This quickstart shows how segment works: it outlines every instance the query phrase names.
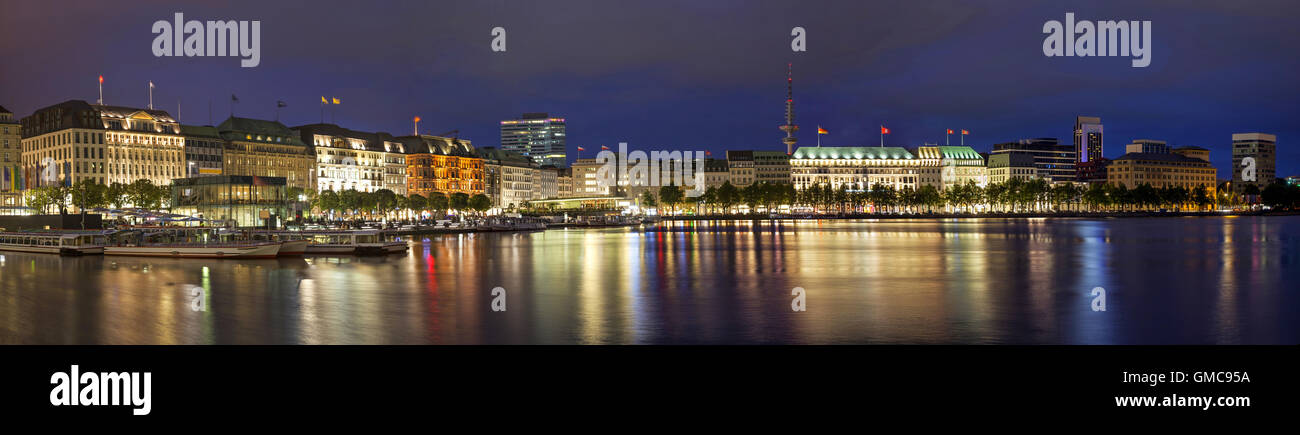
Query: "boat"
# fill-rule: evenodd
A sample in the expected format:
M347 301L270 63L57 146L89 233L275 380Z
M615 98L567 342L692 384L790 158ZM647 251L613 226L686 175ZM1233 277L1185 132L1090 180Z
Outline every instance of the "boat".
M0 250L22 252L58 254L68 256L93 255L103 254L107 239L103 232L46 232L6 232L0 233Z
M359 230L355 231L314 232L302 234L309 236L312 242L306 246L305 254L346 255L382 255L405 252L408 248L407 242L387 241L383 240L382 232L373 230Z
M310 235L300 231L279 231L255 230L244 233L244 237L248 240L259 241L277 241L281 243L281 247L278 255L282 257L291 256L301 256L305 254L307 246L312 243Z
M276 258L281 247L281 243L276 241L221 241L220 229L199 227L168 227L166 228L135 228L113 234L111 243L104 247L104 255L185 258L253 259Z

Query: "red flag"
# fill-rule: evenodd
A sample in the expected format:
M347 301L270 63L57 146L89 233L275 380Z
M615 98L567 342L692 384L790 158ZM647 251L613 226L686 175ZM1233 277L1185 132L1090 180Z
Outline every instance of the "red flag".
M586 150L582 147L580 146L576 148L578 149L576 150L580 151L584 151Z
M881 134L890 134L890 133L889 129L883 126L881 126Z
M965 129L961 130L961 134L964 135L968 135L970 134L968 130L963 130Z
M606 146L603 146L602 144L601 149L604 150L608 150L610 149Z
M817 129L817 133L820 134L828 134L828 131L825 129L818 126Z
M102 84L104 81L103 76L101 75L99 75L98 78L100 84Z
M711 152L707 150L705 152L706 156L711 156Z
M954 131L952 129L948 129L946 130L947 134L953 134Z

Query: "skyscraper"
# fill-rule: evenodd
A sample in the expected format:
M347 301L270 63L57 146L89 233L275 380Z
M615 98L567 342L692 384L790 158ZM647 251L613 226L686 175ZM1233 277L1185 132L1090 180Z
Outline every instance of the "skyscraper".
M1078 162L1083 163L1093 161L1103 157L1103 126L1099 117L1077 116L1074 131L1074 142L1078 157Z
M1234 192L1241 194L1248 185L1255 185L1261 191L1276 178L1275 166L1276 148L1276 135L1261 133L1238 133L1232 135L1233 145L1232 149L1233 169L1232 185ZM1246 158L1253 158L1253 166L1246 162Z
M550 117L548 113L524 113L520 119L500 121L501 146L503 150L516 152L528 157L536 164L560 167L566 166L566 122L564 118L558 118Z

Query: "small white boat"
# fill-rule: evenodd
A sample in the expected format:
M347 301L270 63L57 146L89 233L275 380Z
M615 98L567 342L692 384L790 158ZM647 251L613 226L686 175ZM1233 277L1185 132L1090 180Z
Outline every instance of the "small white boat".
M244 237L249 240L256 241L276 241L282 244L278 255L282 257L287 256L301 256L305 254L307 246L312 242L309 235L299 231L248 231Z
M0 250L21 252L57 254L71 256L103 254L106 237L101 233L73 232L5 232L0 234Z
M104 255L180 258L253 259L276 258L281 247L281 243L277 241L222 241L222 229L217 228L189 227L164 227L162 228L138 228L120 232L113 235L114 241L104 247Z

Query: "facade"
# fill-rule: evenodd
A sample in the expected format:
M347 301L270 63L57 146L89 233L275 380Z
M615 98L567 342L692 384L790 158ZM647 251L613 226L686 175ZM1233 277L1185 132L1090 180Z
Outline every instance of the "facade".
M362 192L373 192L383 189L387 189L399 195L406 195L407 190L405 146L386 133L370 133L351 130L331 124L312 124L292 128L302 142L314 148L315 162L315 189L320 192L354 190Z
M23 184L21 157L22 153L22 143L21 124L15 120L12 112L0 105L0 215L22 214L24 212L22 196Z
M1077 177L1077 152L1073 146L1060 144L1056 138L1036 138L1032 139L1023 139L1017 142L995 144L989 159L991 168L993 155L1008 153L1028 154L1034 159L1035 177L1044 179L1051 182L1075 181ZM994 176L990 171L990 177Z
M987 167L983 156L972 148L968 146L922 146L917 148L916 156L922 161L922 166L920 182L924 185L930 185L941 191L960 185L973 184L982 187L988 184L988 178Z
M730 181L730 169L727 160L721 159L715 159L710 158L705 159L704 172L705 189L712 188L717 188Z
M555 118L546 113L525 113L518 119L500 121L501 148L506 151L516 152L528 157L536 164L540 166L548 165L558 167L567 166L566 141L566 122L564 118Z
M754 173L755 182L762 182L784 184L790 184L790 155L784 152L776 151L753 151Z
M879 184L899 190L916 189L923 185L931 185L940 190L972 182L981 186L987 185L988 174L983 157L968 146L921 146L915 155L902 147L800 147L791 158L791 180L797 189L826 184L836 189L845 184L849 190L863 190Z
M265 227L268 221L260 216L265 212L274 227L279 227L281 222L292 218L294 197L289 199L285 177L234 176L222 175L177 179L171 185L172 212L236 225L240 227Z
M1242 194L1247 185L1255 185L1261 191L1276 179L1276 135L1261 133L1239 133L1233 135L1232 159L1233 167L1232 185L1235 193ZM1254 180L1245 180L1244 175L1247 175L1246 167L1243 163L1247 157L1253 158L1255 163Z
M471 196L485 193L483 159L478 156L470 141L430 135L404 136L393 139L404 145L405 150L407 194L427 197L434 193L449 196L458 192Z
M1183 187L1191 190L1203 185L1212 196L1216 186L1216 170L1208 160L1209 150L1196 147L1173 149L1169 152L1147 153L1128 153L1114 160L1106 170L1108 183L1133 189L1142 184L1149 184L1154 188L1169 187ZM1207 159L1198 158L1203 156Z
M144 178L157 185L167 185L174 179L184 177L184 138L179 124L165 111L90 104L80 100L72 100L41 109L22 119L22 149L23 183L27 188L52 185L71 185L78 181L89 180L102 184L120 183L127 184Z
M1026 152L1003 152L990 155L988 159L988 180L990 184L1005 183L1013 179L1027 180L1036 178L1040 178L1038 168L1033 154Z
M1113 160L1104 157L1093 161L1081 163L1077 165L1078 182L1082 183L1093 184L1104 183L1108 182L1107 171Z
M729 170L729 179L731 184L737 187L744 187L754 183L757 178L755 167L754 151L745 150L730 150L726 152L726 160Z
M224 175L285 178L288 188L316 189L315 158L312 147L302 142L298 134L279 122L245 118L231 117L216 127L222 138L226 140L223 167Z
M557 168L557 177L556 181L557 187L557 198L571 198L575 196L572 168Z
M1126 153L1141 153L1164 154L1170 153L1171 149L1165 141L1148 139L1136 139L1130 144L1126 146Z
M479 156L483 159L484 169L484 185L486 194L492 201L494 207L504 210L521 208L532 199L533 186L534 182L533 175L536 164L529 158L519 153L504 150L493 147L486 147L478 150Z
M559 197L558 174L557 167L549 167L534 168L533 173L533 190L531 196L533 200L548 199L554 199Z
M223 166L225 143L216 128L211 126L195 126L181 125L181 132L184 137L184 145L186 177L192 177L221 175Z
M612 195L615 193L614 186L602 186L599 184L598 173L599 169L604 166L597 159L592 158L588 159L576 159L571 169L573 188L575 197L590 197Z
M1074 144L1079 163L1094 161L1103 157L1103 126L1099 117L1092 117L1080 116L1076 118L1076 123L1074 129Z

